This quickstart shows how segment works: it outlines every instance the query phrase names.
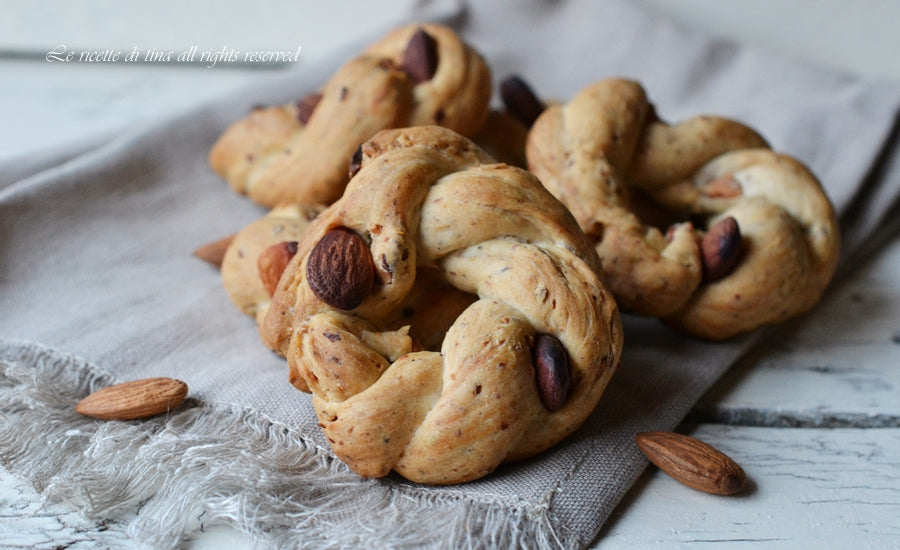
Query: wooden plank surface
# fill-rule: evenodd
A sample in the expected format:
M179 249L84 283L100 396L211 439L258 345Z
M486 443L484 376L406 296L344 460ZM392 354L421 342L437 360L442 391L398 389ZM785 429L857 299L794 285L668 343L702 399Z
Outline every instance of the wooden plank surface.
M687 432L721 449L741 464L748 476L748 487L738 496L726 497L705 494L685 487L655 468L650 468L605 526L597 548L604 550L626 548L742 548L791 549L795 548L836 549L891 549L900 546L900 428L856 429L767 428L717 425L702 425Z
M746 490L733 498L708 495L686 488L651 465L618 508L594 547L602 549L645 548L661 544L666 548L695 548L699 547L758 548L886 549L900 547L900 275L900 238L895 238L881 253L852 273L808 318L789 327L775 346L765 346L748 356L700 401L689 422L678 429L724 450L744 468L750 481Z
M834 289L814 311L804 319L777 331L782 338L750 355L726 375L699 403L695 419L746 425L836 427L840 426L873 427L900 427L900 275L900 239L895 239L879 255L860 267Z

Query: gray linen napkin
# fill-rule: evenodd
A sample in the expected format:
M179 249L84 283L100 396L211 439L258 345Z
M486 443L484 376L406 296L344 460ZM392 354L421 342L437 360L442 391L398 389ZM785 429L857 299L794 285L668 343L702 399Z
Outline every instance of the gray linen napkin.
M205 523L228 523L275 547L584 547L591 544L607 517L647 464L631 441L636 430L674 428L703 393L766 331L718 344L687 340L651 319L626 318L624 362L595 413L581 430L548 453L463 486L423 487L395 477L362 481L333 457L320 433L308 396L287 385L285 363L262 347L252 321L236 311L224 293L217 272L191 256L193 248L231 233L262 215L261 209L233 193L207 168L206 152L224 127L254 104L288 101L312 90L366 41L359 41L325 64L305 67L158 124L129 133L0 188L0 409L0 457L10 471L30 478L49 498L71 501L91 516L154 547L175 546L197 516ZM763 133L777 149L794 155L813 167L851 227L848 250L895 229L883 224L897 204L900 146L891 134L900 103L899 83L866 81L696 35L625 1L514 2L510 0L465 6L445 18L488 58L498 78L514 72L523 75L546 97L566 99L584 85L608 76L626 76L643 82L662 117L672 120L707 112L742 119ZM97 422L76 415L71 407L88 392L110 383L149 376L173 376L189 383L191 399L174 414L141 422ZM435 17L435 3L413 17Z

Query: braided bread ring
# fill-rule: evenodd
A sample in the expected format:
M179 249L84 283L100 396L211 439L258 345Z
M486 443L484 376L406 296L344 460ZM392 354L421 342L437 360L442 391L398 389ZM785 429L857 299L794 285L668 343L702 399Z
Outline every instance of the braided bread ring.
M689 223L675 223L666 234L640 220L632 191L639 189L678 216L698 215L710 217L709 228L731 215L737 219L741 234L747 233L739 217L725 209L745 197L739 186L724 177L711 181L706 175L701 186L685 182L690 178L715 171L704 166L730 151L768 147L762 137L743 124L716 117L696 117L672 126L658 120L639 83L611 78L586 87L566 105L549 107L536 122L527 140L528 165L548 189L571 209L582 228L594 239L611 289L624 310L643 315L662 317L690 334L717 340L795 315L820 298L822 287L818 280L809 292L815 297L787 301L798 306L773 308L762 297L768 290L762 282L732 274L717 282L703 282L704 263L699 244L702 234ZM816 209L818 228L829 241L820 260L812 261L801 259L808 245L796 251L798 266L767 265L760 256L743 253L740 269L747 273L776 269L804 275L800 281L814 276L806 270L814 265L822 268L825 281L831 278L837 245L837 228L832 210L817 181L798 184L799 200L829 205ZM727 289L742 302L741 306L711 299L713 288ZM701 319L720 307L729 310L730 322L721 318L706 325ZM789 213L798 207L781 205ZM709 297L701 301L694 297L699 293ZM787 230L773 221L773 227Z
M646 160L637 166L660 164L668 168L674 162L655 153L656 147L642 147L643 129L651 115L651 109L643 90L637 83L616 79L609 79L589 86L580 92L566 105L550 106L536 121L529 135L526 151L529 167L555 196L566 204L587 234L593 237L612 291L624 310L643 315L658 316L670 313L682 307L700 284L702 272L699 248L694 228L689 224L676 224L667 236L654 227L645 225L633 211L627 184L632 163L637 151L644 151ZM708 118L702 120L717 134L736 123ZM706 158L687 160L698 167ZM704 141L716 143L716 139L707 136ZM655 171L638 170L639 174ZM674 132L683 141L689 140Z
M470 141L447 129L427 127L382 131L364 145L362 168L350 182L344 195L310 224L278 285L262 331L266 345L287 357L293 385L311 392L318 417L336 455L363 477L384 477L391 469L416 482L443 484L465 482L486 475L503 462L520 460L549 448L579 427L595 407L620 359L622 332L617 306L598 275L599 262L593 249L564 206L550 196L535 177L524 170L496 163ZM322 237L336 228L350 228L367 241L378 274L374 292L352 311L339 311L320 300L309 286L308 259ZM450 325L439 351L418 351L406 328L394 324L421 272L436 272L458 289L478 297ZM544 407L537 392L532 347L537 335L553 335L566 350L572 382L564 405L553 413Z
M491 91L491 77L489 67L478 53L466 44L448 27L432 24L414 25L398 28L339 69L321 91L321 96L310 115L308 106L287 105L260 110L230 126L211 149L209 161L213 169L227 180L234 190L267 207L286 202L330 204L340 196L348 179L348 163L357 147L381 129L438 123L470 136L480 129L488 114ZM420 81L403 69L405 47L420 29L433 39L437 58L436 70L429 80ZM300 119L309 116L305 124Z
M714 283L701 286L684 307L664 318L665 322L686 332L711 339L724 339L766 324L778 323L808 311L819 301L834 273L839 256L840 230L832 206L814 175L796 159L767 149L750 149L726 153L707 163L687 181L657 190L652 197L671 208L711 217L711 223L729 217L736 220L742 235L742 259L730 275ZM724 196L718 190L723 188L734 190Z

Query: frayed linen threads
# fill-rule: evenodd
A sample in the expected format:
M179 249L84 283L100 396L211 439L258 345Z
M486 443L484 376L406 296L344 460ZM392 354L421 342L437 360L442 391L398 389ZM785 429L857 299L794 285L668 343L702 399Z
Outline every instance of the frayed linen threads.
M428 489L412 484L362 479L320 447L284 426L246 409L212 405L189 398L174 412L142 421L96 421L73 412L74 404L87 393L114 382L87 361L34 344L0 341L0 459L12 473L30 479L48 503L65 503L104 527L104 544L117 545L115 534L120 532L122 547L177 548L204 526L228 524L248 537L258 547L287 548L558 548L570 546L555 533L546 507L522 509L428 493Z

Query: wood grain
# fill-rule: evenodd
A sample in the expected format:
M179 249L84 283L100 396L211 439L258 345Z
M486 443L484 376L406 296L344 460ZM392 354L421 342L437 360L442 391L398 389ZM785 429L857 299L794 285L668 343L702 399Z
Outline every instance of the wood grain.
M609 520L594 548L606 549L663 547L667 548L698 547L718 548L729 541L735 548L895 548L900 536L900 429L800 429L704 425L688 433L717 447L740 463L747 475L747 485L741 494L726 498L690 490L656 469L649 469Z

